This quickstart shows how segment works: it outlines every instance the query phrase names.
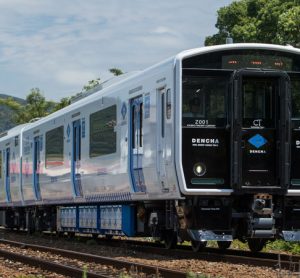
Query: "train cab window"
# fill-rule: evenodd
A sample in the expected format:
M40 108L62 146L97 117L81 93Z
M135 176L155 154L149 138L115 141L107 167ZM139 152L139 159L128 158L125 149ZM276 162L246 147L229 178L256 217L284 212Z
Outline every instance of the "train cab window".
M223 127L226 123L226 108L225 110L226 102L225 97L228 91L228 78L224 76L183 76L183 94L182 98L183 126L195 126L218 127Z
M291 100L292 108L292 119L295 120L300 120L300 77L296 78L291 78L291 92L292 102Z
M275 127L275 92L277 85L278 87L276 80L260 78L245 78L243 81L242 91L243 89L243 127L252 127L254 121L259 120L261 126L272 128Z
M96 112L90 115L90 157L96 157L104 155L111 154L116 152L116 134L115 130L116 122L116 105L114 105L109 107L102 110Z
M45 164L46 168L50 168L59 166L63 165L64 159L64 128L65 127L61 126L46 132L45 153Z

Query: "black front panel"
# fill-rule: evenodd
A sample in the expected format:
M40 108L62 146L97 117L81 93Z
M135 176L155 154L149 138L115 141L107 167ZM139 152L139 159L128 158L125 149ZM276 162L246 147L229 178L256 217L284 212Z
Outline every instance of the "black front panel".
M274 130L256 130L247 129L243 130L242 141L243 139L242 154L243 157L242 162L242 186L271 186L278 185L279 182L277 178L276 163L277 158L276 155L276 135Z
M291 189L300 189L300 74L292 74L291 77L291 84L292 106L292 119L291 123L292 127L291 154Z
M229 132L223 129L190 128L183 128L183 150L182 157L187 188L230 188L229 181L229 175L230 141L229 143L230 136ZM195 172L198 162L204 169L205 174L198 176Z
M280 184L277 178L276 164L277 160L277 150L276 150L278 118L276 112L278 109L278 97L279 89L278 79L259 77L261 78L244 76L241 82L242 106L242 128L241 132L242 164L242 186L272 186Z
M285 73L276 71L268 71L249 69L236 71L233 81L233 104L232 133L232 182L234 189L239 190L253 192L285 191L289 184L290 166L290 86L289 78Z
M281 71L300 71L300 55L287 52L267 49L233 49L229 50L219 51L217 52L213 51L208 53L196 56L189 57L183 60L182 64L183 68L222 69L228 69L235 70L244 68L271 69Z
M182 159L183 167L187 188L199 189L206 188L230 188L229 182L230 148L230 132L227 127L228 123L228 111L227 106L230 75L222 72L214 71L184 70L183 75L182 117Z

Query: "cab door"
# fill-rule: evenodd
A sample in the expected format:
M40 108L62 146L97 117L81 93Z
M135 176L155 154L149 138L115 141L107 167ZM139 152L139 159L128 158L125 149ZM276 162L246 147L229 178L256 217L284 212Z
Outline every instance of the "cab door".
M282 72L257 70L242 70L235 73L233 80L233 101L232 134L233 143L232 150L232 183L236 190L257 191L270 192L287 189L289 183L290 161L290 83L288 75Z

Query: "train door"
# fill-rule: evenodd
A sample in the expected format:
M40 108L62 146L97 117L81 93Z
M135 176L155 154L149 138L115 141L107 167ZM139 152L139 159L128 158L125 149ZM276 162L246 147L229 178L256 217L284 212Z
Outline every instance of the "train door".
M81 175L79 171L80 170L81 150L81 124L80 120L77 120L73 122L73 130L72 151L72 158L71 171L73 188L74 196L76 197L80 197L84 194L82 192L81 179Z
M10 181L10 148L8 148L6 149L5 164L5 184L6 200L7 202L11 202L11 198Z
M140 96L135 98L130 101L130 126L129 124L130 130L130 170L133 188L135 192L145 192L146 190L144 179L142 162L143 160L143 116L144 112L143 105L143 98L144 97Z
M34 141L33 160L33 187L36 200L41 200L40 183L40 159L41 143L40 138L41 137L38 136L34 137Z
M233 184L236 188L250 191L260 189L271 191L286 189L289 183L290 159L290 98L289 79L287 75L279 72L247 70L241 70L236 73L233 80L233 119L232 128L233 145L232 162Z
M157 112L156 122L157 128L157 136L156 140L157 142L157 163L156 163L158 178L159 176L159 181L162 187L163 188L167 187L166 168L165 164L166 144L166 138L165 140L166 135L165 132L166 132L165 128L166 128L165 124L166 114L166 92L165 88L162 88L157 90L157 106L156 104Z
M294 73L290 74L291 80L291 96L292 116L291 125L292 129L291 134L292 132L291 153L291 186L294 189L299 189L300 183L300 159L299 161L300 155L300 110L299 103L300 81L300 73Z

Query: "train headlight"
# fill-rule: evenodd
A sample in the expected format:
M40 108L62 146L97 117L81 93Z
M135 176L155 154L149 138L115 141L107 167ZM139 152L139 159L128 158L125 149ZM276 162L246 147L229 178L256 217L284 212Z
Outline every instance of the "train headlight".
M195 175L199 176L203 176L206 172L206 166L202 163L196 163L194 166L193 170L194 170Z

